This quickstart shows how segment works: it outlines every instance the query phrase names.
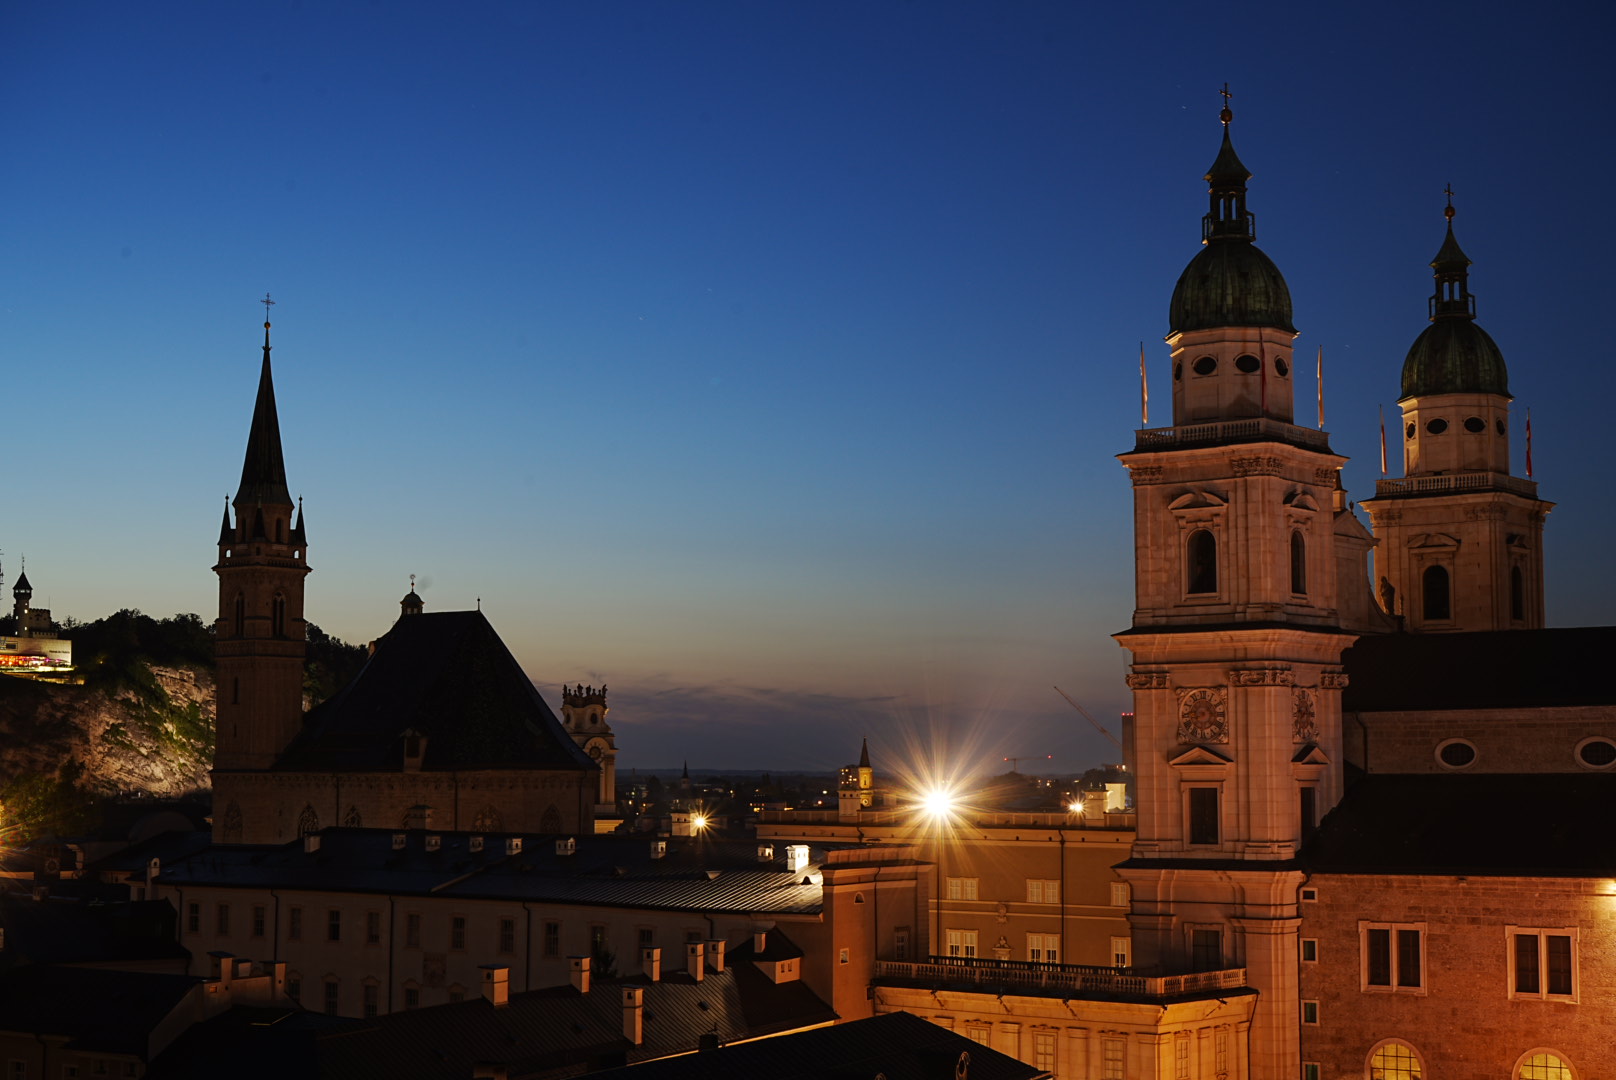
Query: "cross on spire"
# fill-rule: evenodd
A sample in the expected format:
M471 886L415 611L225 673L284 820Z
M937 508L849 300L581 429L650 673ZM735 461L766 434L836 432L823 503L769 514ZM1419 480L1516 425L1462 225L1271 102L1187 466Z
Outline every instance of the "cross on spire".
M1228 83L1226 81L1219 92L1224 100L1223 107L1220 112L1220 120L1226 128L1232 119L1232 111L1229 106L1229 102L1233 95L1228 87Z
M1447 200L1447 204L1443 214L1450 222L1456 214L1452 202L1454 193L1450 183L1445 185L1444 192Z

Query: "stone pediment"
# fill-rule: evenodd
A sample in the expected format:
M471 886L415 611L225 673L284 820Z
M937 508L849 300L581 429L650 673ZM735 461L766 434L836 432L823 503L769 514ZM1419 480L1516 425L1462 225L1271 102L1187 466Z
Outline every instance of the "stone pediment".
M1293 510L1316 512L1319 505L1304 491L1299 490L1291 493L1284 500L1284 505Z
M1232 759L1207 746L1196 744L1169 759L1169 765L1176 767L1203 766L1223 767L1232 763Z
M1316 743L1309 743L1299 749L1292 759L1292 764L1314 765L1325 766L1330 764L1330 759Z
M1178 496L1169 503L1169 510L1220 509L1227 506L1227 500L1217 494L1200 489L1196 489Z
M1448 534L1440 533L1419 533L1410 538L1409 547L1417 549L1446 548L1456 548L1460 546L1460 540Z

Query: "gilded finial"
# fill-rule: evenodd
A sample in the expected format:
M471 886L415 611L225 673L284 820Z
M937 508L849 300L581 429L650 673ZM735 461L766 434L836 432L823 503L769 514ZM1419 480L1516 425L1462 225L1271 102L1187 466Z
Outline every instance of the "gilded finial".
M268 330L270 327L269 314L270 316L269 308L276 303L270 298L270 294L266 292L265 297L259 302L265 305L266 309L266 320L264 324L265 329Z
M1220 112L1219 117L1222 124L1227 127L1232 119L1232 111L1229 106L1229 101L1232 97L1232 94L1228 87L1228 83L1226 81L1223 88L1219 91L1224 100L1223 107Z
M1456 212L1452 202L1454 193L1450 184L1445 185L1444 191L1447 200L1447 204L1444 211L1444 216L1450 223L1454 217Z
M413 572L409 575L410 585L410 591L415 592L416 576Z

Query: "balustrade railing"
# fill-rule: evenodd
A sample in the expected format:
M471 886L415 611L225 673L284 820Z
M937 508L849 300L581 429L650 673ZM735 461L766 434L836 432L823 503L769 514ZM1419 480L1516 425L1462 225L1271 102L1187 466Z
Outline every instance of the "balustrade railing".
M1168 997L1242 987L1246 985L1246 970L1239 968L1171 975L1149 974L1140 969L961 957L933 956L924 961L876 961L875 976L957 985L1013 988L1077 998L1086 993L1154 997Z

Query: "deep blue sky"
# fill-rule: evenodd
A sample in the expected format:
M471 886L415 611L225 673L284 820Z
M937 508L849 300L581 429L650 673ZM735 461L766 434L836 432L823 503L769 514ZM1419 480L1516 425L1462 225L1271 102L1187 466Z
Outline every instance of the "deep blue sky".
M939 728L965 766L1049 752L1066 771L1116 756L1050 689L1057 682L1110 726L1127 701L1116 632L1132 613L1130 491L1116 460L1138 425L1136 352L1147 343L1160 424L1167 413L1166 306L1175 278L1197 249L1221 85L1229 81L1261 244L1288 276L1303 359L1325 346L1329 428L1354 498L1369 497L1378 467L1376 405L1392 412L1403 353L1424 324L1445 183L1453 183L1481 319L1507 355L1518 418L1531 405L1548 527L1550 622L1610 621L1609 322L1610 13L1593 5L1330 5L861 3L9 4L0 14L0 328L8 457L0 547L9 584L24 552L37 595L61 616L215 611L214 547L221 497L235 489L257 371L261 295L274 293L276 373L290 484L308 500L311 620L358 642L385 631L414 571L431 610L482 606L547 695L564 681L609 682L624 766L830 767L852 758L865 732L889 762Z

